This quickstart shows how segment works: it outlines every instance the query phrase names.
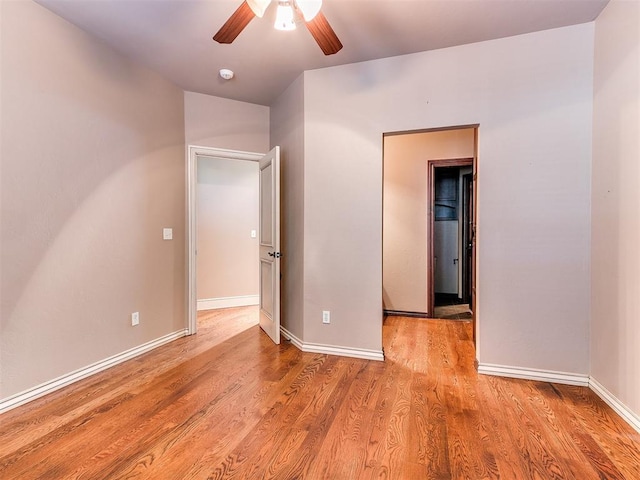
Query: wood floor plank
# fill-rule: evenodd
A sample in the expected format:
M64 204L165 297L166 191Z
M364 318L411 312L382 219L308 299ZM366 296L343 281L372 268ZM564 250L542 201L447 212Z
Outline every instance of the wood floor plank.
M166 434L181 419L180 414L188 415L194 410L198 413L204 400L213 397L215 402L223 400L229 389L229 379L244 370L237 364L235 370L209 372L205 370L207 363L218 356L210 354L210 359L205 353L195 357L189 368L175 367L185 375L184 385L175 382L176 374L173 370L150 385L148 389L137 394L136 408L131 408L130 400L135 397L129 393L115 401L107 403L81 417L49 435L42 438L41 442L30 446L30 451L36 448L38 453L31 455L32 462L28 469L34 474L40 472L44 477L61 478L70 473L60 465L50 466L51 457L63 458L70 456L82 446L87 454L95 455L99 447L93 443L86 444L83 432L99 431L103 442L114 443L118 438L123 436L121 425L136 425L135 430L127 432L122 441L126 442L127 438L138 438L135 448L127 450L127 455L132 456L139 450L143 451L158 437ZM171 393L164 395L158 402L158 390L164 389L165 385L174 387L164 391ZM162 425L160 429L148 429L148 423ZM47 446L55 444L55 456L52 455L53 449ZM120 420L116 423L112 422L114 417ZM146 437L142 438L140 432L145 432ZM244 346L250 352L252 346ZM69 435L69 431L74 431L76 435ZM215 382L207 382L212 377ZM17 471L7 473L17 475Z
M550 437L543 437L539 424L526 406L526 399L522 394L520 385L523 381L508 379L497 378L490 380L497 399L500 403L508 406L505 412L509 417L509 424L517 438L520 456L525 460L526 478L557 479L572 478L564 464L558 460L564 452L553 450L554 439ZM584 478L590 478L587 474Z
M557 388L566 400L565 405L569 405L578 420L576 427L580 432L588 435L596 443L614 465L605 465L601 468L610 468L615 467L626 478L640 478L640 450L639 446L640 435L635 432L610 408L590 390L578 387L558 385ZM588 457L593 460L593 453Z
M411 415L414 425L410 431L409 440L412 451L410 456L415 463L424 467L424 478L443 479L451 478L450 462L448 446L449 440L446 421L446 406L443 400L437 394L437 384L424 374L419 374L414 377L412 388Z
M377 364L365 361L358 361L361 365L370 367L360 369L346 392L344 408L340 409L318 453L313 460L309 473L310 478L360 478L366 464L368 440L368 432L373 419L376 400L381 388L380 374L385 370L383 364ZM344 455L348 451L349 461L337 463L333 460L339 456Z
M222 392L200 412L174 428L171 433L156 441L153 447L148 450L154 455L153 470L167 474L172 474L172 478L182 478L182 470L186 467L171 460L177 456L186 455L195 459L207 456L210 462L213 458L216 451L218 460L223 458L231 444L236 445L240 440L237 435L239 431L250 431L263 416L252 414L260 410L262 400L269 395L276 386L272 381L265 385L255 379L249 379L247 375L261 377L264 372L270 368L256 363L257 371L250 370L236 375L226 391ZM126 469L122 468L118 475L131 476L143 465L148 470L150 466L144 463L143 450L132 457Z
M543 404L548 403L548 405L544 410L551 419L550 425L558 438L562 439L562 444L566 452L567 461L571 463L573 471L579 471L586 466L577 464L578 460L583 458L587 460L591 466L594 473L594 478L604 478L610 480L616 480L625 478L623 474L619 471L614 463L610 462L606 454L600 447L595 439L584 431L570 404L563 395L557 386L549 383L536 382L535 387L543 398ZM574 449L578 450L582 455L575 454Z
M286 341L276 347L258 327L255 306L200 313L199 334L176 341L0 416L0 479L66 479L278 479L341 480L370 479L473 479L494 478L510 480L549 479L636 479L640 460L640 436L587 388L477 375L470 322L393 317L385 319L383 330L385 362L304 353Z
M331 391L340 380L341 368L340 359L323 356L316 356L308 365L274 401L273 405L241 442L217 465L213 465L212 477L217 479L228 478L250 478L256 464L267 462L272 452L276 450L278 445L286 441L286 433L296 424L296 420L308 409L310 403L314 402L315 390L305 387L312 382L317 382L322 385L322 393L315 403L316 407L325 400L327 391Z
M273 382L269 382L266 387L259 388L250 399L241 399L229 405L230 409L221 419L214 418L210 424L205 426L202 435L202 442L198 445L206 447L199 458L181 478L207 478L211 470L217 465L223 462L231 451L238 448L258 426L259 422L269 418L274 412L272 406L283 393L280 384ZM300 363L289 371L291 379L301 374L304 364ZM192 454L192 446L185 442L184 446L187 450L184 454Z
M505 423L509 424L512 419L502 402L492 393L491 377L479 376L478 381L479 401L487 422L487 427L490 432L487 440L491 443L498 469L502 478L525 479L530 477L522 461L514 461L514 459L523 459L524 441L525 432L517 428L504 428Z
M321 408L315 407L316 412L313 423L300 422L309 432L297 453L297 459L281 471L283 478L307 478L315 460L317 452L321 449L329 432L331 427L335 422L338 412L345 406L346 394L353 379L365 366L366 362L355 359L342 359L346 367L330 397L322 404Z
M157 351L142 356L118 366L118 375L111 375L107 372L90 377L75 384L73 389L63 389L15 410L10 411L1 417L13 434L12 438L0 446L0 457L11 451L15 451L29 442L31 438L39 438L49 433L61 425L69 423L85 415L101 405L111 401L125 392L133 393L140 386L148 387L150 382L180 364L182 345L189 343L189 357L193 358L225 340L225 345L215 351L218 356L225 356L225 350L233 349L240 340L232 339L233 334L231 329L226 335L221 335L217 329L208 329L204 328L196 343L184 337L172 343L171 348L172 355ZM256 322L250 318L231 309L219 330L228 331L228 324L235 325L240 332ZM19 417L13 417L19 412L25 412ZM203 316L203 322L206 326L207 316ZM154 358L153 363L146 360Z

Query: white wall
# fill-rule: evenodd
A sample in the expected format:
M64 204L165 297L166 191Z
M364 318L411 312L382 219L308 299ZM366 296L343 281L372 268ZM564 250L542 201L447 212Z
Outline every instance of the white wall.
M589 371L589 325L590 189L592 110L593 24L587 24L452 48L305 72L304 82L305 142L305 340L375 349L381 348L382 304L382 133L387 132L479 123L478 287L479 359L481 363L580 373ZM333 311L331 326L321 324L322 309Z
M201 306L228 306L228 300L219 300L235 298L235 304L244 300L236 297L258 296L259 251L257 234L259 226L259 167L257 162L204 157L200 157L197 161L196 209L197 213L197 298ZM255 304L255 299L244 299L249 304ZM251 238L251 230L256 230L256 238ZM205 300L209 301L202 305Z
M269 149L269 107L191 92L184 92L185 141L189 145L193 145L259 153L266 153Z
M640 122L640 2L612 0L597 19L595 29L595 56L592 223L591 365L591 374L601 385L636 414L636 424L640 425L640 279L639 273L640 262Z
M428 132L419 132L400 135L388 135L384 137L383 154L384 158L383 253L383 300L385 309L412 312L428 312L427 292L428 242L427 160L473 158L475 151L474 128Z
M0 115L2 123L0 245L0 287L1 359L0 398L5 398L91 364L185 328L185 168L183 91L154 73L130 61L32 1L2 2L1 32L2 100ZM162 240L162 227L173 227L174 240ZM130 314L140 311L140 325L132 328Z

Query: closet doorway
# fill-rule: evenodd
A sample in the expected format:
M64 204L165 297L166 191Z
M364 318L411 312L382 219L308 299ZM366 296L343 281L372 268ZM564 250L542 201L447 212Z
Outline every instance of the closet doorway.
M428 184L430 208L430 221L428 242L430 259L428 275L431 280L428 284L433 288L427 293L431 303L428 310L433 312L432 317L446 319L464 320L471 319L473 308L473 290L472 279L474 230L473 213L474 209L473 194L473 158L465 159L433 160L428 161Z

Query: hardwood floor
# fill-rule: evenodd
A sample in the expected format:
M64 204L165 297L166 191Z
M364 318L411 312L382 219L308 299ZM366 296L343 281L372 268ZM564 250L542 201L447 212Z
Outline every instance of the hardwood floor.
M476 375L473 365L474 358L469 322L389 317L384 326L385 363L305 353L285 342L277 347L258 329L256 310L252 307L217 311L203 316L198 335L180 340L0 416L0 479L272 479L485 479L640 479L640 436L587 388Z

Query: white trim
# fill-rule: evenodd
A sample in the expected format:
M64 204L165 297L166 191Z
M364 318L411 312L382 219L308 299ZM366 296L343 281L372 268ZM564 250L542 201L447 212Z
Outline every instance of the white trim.
M197 166L197 157L203 157L254 161L258 161L265 155L260 153L247 152L192 145L188 145L186 155L186 201L187 265L188 269L186 286L187 300L187 334L191 335L197 332L196 262L196 229L197 225L196 212Z
M286 328L281 325L280 327L281 333L284 338L289 341L300 350L304 351L303 349L304 343L296 336L287 330Z
M39 385L28 390L0 400L0 413L2 413L60 389L66 386L131 359L172 341L187 335L187 330L183 329L164 336L120 353L85 367Z
M202 299L197 300L197 311L228 308L235 307L259 305L259 295L244 295L246 296L225 297Z
M640 433L640 416L636 414L628 407L618 399L593 377L589 377L589 388L595 393L631 426Z
M584 386L589 386L589 375L563 372L532 369L520 367L514 367L480 363L478 366L478 374L498 376L548 382L571 385Z
M280 330L283 336L299 349L304 352L325 354L379 361L384 361L384 355L382 351L363 349L343 347L319 344L306 343L301 340L290 332L285 328L281 326Z

